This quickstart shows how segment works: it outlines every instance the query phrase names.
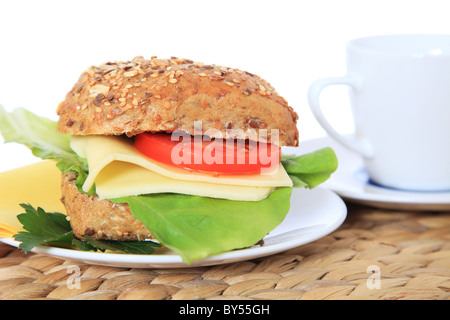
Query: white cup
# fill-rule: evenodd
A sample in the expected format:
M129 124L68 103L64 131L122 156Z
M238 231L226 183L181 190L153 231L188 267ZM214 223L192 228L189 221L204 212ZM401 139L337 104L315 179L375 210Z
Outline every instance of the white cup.
M319 123L335 140L364 157L366 168L372 181L382 186L408 190L437 191L450 190L450 35L381 35L352 40L347 45L347 75L343 77L321 79L312 83L308 92L308 99L311 109ZM329 85L347 85L349 89L349 96L355 128L355 134L349 136L339 134L329 123L322 112L319 101L321 91Z

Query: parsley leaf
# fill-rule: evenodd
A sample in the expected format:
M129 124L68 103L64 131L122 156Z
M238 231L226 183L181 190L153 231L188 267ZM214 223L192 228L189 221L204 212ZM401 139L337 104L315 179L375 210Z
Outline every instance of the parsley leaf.
M107 250L124 253L137 254L153 254L155 247L161 247L158 243L151 241L124 241L102 240L96 240L87 236L83 236L85 240L80 240L73 235L73 231L64 214L56 212L47 212L43 209L39 207L37 209L29 204L21 204L21 207L25 209L25 213L19 214L17 217L26 231L19 231L14 237L15 240L21 242L19 247L24 253L28 252L38 245L48 245L66 248L76 248L83 251L95 251L99 250L103 252Z
M83 236L87 243L93 247L103 252L107 250L114 251L120 251L125 253L142 254L150 254L154 253L154 247L162 247L158 243L151 241L124 241L102 240L97 240L87 236Z
M30 251L34 246L41 244L45 244L71 248L73 235L69 222L66 220L66 216L60 213L48 213L39 207L36 209L28 204L21 204L21 207L25 209L25 212L17 216L18 220L22 223L23 227L26 231L21 231L14 235L14 239L21 242L19 248L26 252Z

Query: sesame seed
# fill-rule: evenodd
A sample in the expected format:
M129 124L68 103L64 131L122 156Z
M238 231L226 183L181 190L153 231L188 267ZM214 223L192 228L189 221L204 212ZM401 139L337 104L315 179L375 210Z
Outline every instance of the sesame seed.
M156 78L160 75L157 73L153 73L149 76L152 78Z
M169 102L170 101L165 100L164 103L165 110L166 108L167 110L171 108L171 106Z
M224 82L229 86L232 87L234 86L234 83L229 81L228 79L227 81Z
M124 74L123 73L124 77L133 77L137 75L138 73L138 71L136 70L133 70L126 72Z
M199 75L200 77L204 77L207 75L204 73L200 73Z
M178 82L178 80L174 78L170 79L169 78L169 83L170 83L174 84Z
M102 111L102 109L98 107L95 109L96 114L97 113L101 113Z
M224 78L225 77L214 74L210 74L209 77L211 80L223 80Z

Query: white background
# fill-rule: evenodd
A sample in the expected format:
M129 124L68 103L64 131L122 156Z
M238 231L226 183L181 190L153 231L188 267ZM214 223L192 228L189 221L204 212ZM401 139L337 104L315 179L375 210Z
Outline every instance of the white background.
M376 1L354 0L339 0L279 1L254 0L198 1L194 0L146 1L133 0L121 1L47 1L0 1L0 103L8 110L18 107L24 107L38 114L56 120L56 108L84 70L89 66L112 60L128 60L138 55L149 57L155 55L162 58L177 56L207 63L239 68L259 75L269 81L299 114L300 142L326 135L309 111L306 94L309 85L316 78L345 75L345 43L354 38L378 34L407 33L450 33L450 18L447 1L431 0L380 0ZM341 133L352 132L353 126L345 88L335 87L324 91L323 102L325 113ZM32 159L25 147L0 144L0 171L26 163Z

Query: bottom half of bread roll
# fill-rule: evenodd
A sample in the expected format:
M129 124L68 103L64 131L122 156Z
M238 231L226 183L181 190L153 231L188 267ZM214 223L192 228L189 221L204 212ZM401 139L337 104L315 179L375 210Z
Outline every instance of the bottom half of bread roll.
M99 240L117 240L121 241L140 240L156 240L151 233L142 223L133 217L133 216L127 203L117 204L107 200L100 200L96 194L91 195L80 192L76 185L77 173L70 171L62 175L62 179L61 186L62 196L61 200L66 209L67 216L73 230L74 234L77 238L83 239L83 235Z

